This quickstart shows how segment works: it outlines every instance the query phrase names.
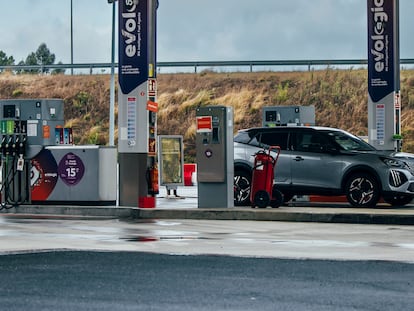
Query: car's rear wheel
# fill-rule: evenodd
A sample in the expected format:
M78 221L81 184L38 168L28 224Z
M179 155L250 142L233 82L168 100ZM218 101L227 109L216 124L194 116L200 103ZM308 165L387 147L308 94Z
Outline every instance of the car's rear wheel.
M283 194L283 203L286 204L293 198L294 194L286 192L284 193Z
M270 202L270 206L273 208L277 208L284 204L284 197L282 192L277 189L278 188L273 187L272 192L272 199Z
M251 175L245 171L241 170L235 170L234 177L234 205L237 206L246 206L250 205L250 201L251 181Z
M272 190L274 194L276 190L277 191L280 191L282 196L283 197L283 201L282 201L281 205L286 204L294 197L294 194L293 194L289 192L284 192L279 190L277 186L275 185L273 185Z
M375 207L379 200L380 192L378 184L376 180L372 175L365 173L356 173L351 176L346 183L345 187L345 191L347 198L348 202L352 205L356 207Z
M403 206L409 204L414 198L413 196L409 195L396 195L394 196L384 197L384 201L388 203L393 206Z

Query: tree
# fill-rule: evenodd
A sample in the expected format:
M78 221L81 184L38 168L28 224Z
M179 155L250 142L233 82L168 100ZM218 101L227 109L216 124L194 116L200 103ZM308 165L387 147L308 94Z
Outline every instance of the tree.
M14 65L15 60L14 60L13 56L7 56L6 53L1 50L0 51L0 65L3 66ZM2 71L1 69L0 72Z
M55 60L55 54L51 53L46 44L42 43L35 52L30 53L27 57L25 63L24 61L24 65L37 65L39 66L50 65L54 64ZM30 69L24 70L24 72L29 73L45 73L49 72L49 69L43 68L41 69ZM21 64L22 62L18 63Z
M47 47L45 43L42 43L37 50L35 54L37 61L39 65L49 65L54 64L55 60L55 54L51 53L49 49ZM48 70L44 70L41 72L48 72Z
M25 63L24 61L24 65L31 65L36 66L34 65L39 65L37 61L37 60L36 56L34 52L31 52L27 57ZM28 73L32 73L34 74L39 72L39 70L37 69L25 69L24 72Z
M61 68L55 68L57 69L53 69L52 74L53 75L59 74L63 74L65 71L65 69ZM62 62L60 61L59 60L58 65L62 65Z

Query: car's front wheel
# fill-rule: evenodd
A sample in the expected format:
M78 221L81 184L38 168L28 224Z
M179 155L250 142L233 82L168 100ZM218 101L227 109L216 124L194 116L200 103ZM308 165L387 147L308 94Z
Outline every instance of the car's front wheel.
M235 170L234 177L234 205L237 206L246 206L250 205L250 201L251 179L251 175L245 171L241 170Z
M376 180L372 175L365 173L356 173L351 176L346 183L345 187L345 191L347 198L348 202L352 205L356 207L375 207L379 200L380 192L378 184Z

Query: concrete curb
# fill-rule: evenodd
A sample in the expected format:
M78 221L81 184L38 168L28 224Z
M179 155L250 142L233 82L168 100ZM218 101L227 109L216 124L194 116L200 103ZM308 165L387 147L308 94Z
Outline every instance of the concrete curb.
M43 205L38 206L32 205L23 205L7 209L0 210L0 214L7 215L35 215L38 217L65 217L72 218L77 217L96 218L147 219L184 219L207 220L240 220L263 221L315 222L328 223L382 224L409 225L414 225L414 208L387 209L366 209L344 208L338 207L334 208L318 207L284 207L277 209L226 208L178 208L170 209L162 208L146 209L131 207L107 206L65 206Z
M62 206L42 205L38 206L32 205L23 205L15 207L8 209L3 209L0 213L5 214L31 215L60 216L68 216L72 217L76 216L81 217L96 217L119 218L128 218L132 217L132 208L128 207L100 206Z
M362 212L342 212L339 207L336 212L328 211L324 212L316 211L309 207L309 211L303 211L303 209L296 211L290 211L279 209L274 210L234 209L186 209L182 210L142 209L138 209L134 210L133 218L140 219L171 219L226 220L241 220L264 221L316 222L329 223L345 223L368 224L385 224L408 225L414 225L414 214L397 213L382 213L374 210L372 213Z

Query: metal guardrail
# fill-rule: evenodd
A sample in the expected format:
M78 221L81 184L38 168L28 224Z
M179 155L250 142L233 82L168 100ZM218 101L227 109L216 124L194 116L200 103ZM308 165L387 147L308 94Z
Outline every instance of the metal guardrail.
M247 67L251 73L255 67L263 66L272 67L279 67L283 66L288 67L295 67L299 66L304 67L309 71L316 66L342 66L367 65L367 59L338 59L334 60L275 60L229 61L191 61L169 62L157 62L157 68L169 68L192 67L194 68L194 72L197 73L199 67L213 68L216 67ZM7 70L13 71L32 70L37 70L42 72L46 71L55 70L82 69L88 69L92 75L94 69L109 69L113 65L110 63L78 63L76 64L63 64L41 65L24 65L0 66L0 71ZM400 65L414 65L414 58L408 59L400 59ZM115 68L117 68L119 64L115 63Z

